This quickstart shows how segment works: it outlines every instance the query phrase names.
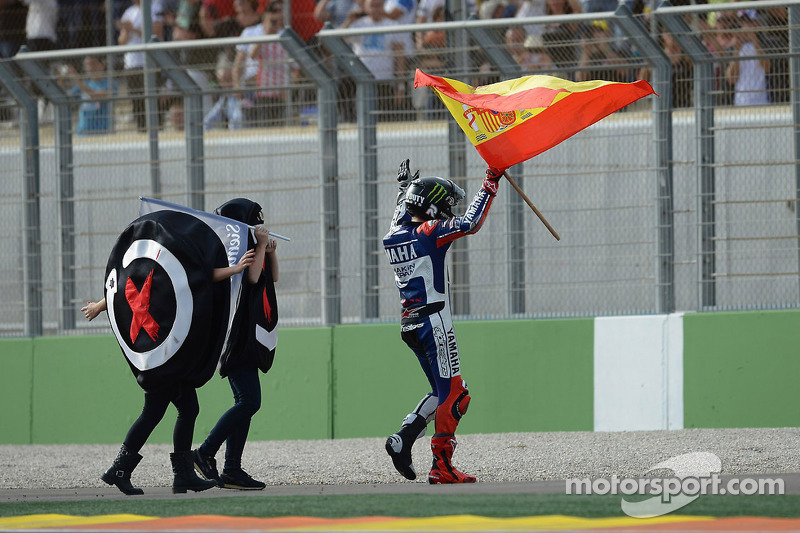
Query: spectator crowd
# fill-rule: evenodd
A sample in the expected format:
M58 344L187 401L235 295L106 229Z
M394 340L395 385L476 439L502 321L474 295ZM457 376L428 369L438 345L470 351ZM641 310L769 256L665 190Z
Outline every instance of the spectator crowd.
M290 0L228 0L150 0L150 14L143 13L141 0L0 0L0 60L13 57L24 46L30 51L140 44L146 40L144 18L149 17L152 37L161 41L185 41L223 37L242 37L242 44L222 48L189 46L177 58L203 93L204 127L237 129L248 126L268 126L291 122L301 105L314 106L313 93L297 91L305 76L279 43L248 43L244 40L277 33L288 23L340 80L340 119L353 121L355 84L316 41L316 35L325 24L332 28L381 28L447 20L445 0ZM552 17L554 22L510 25L505 29L492 29L522 74L547 74L578 81L597 79L626 82L651 76L649 69L607 18L578 22L562 15L613 11L622 2L650 28L651 0L467 0L468 15L480 19ZM714 92L717 104L740 106L787 102L789 98L787 7L772 7L761 10L724 9L686 19L714 58ZM410 80L416 67L439 73L454 65L456 50L447 31L437 29L406 33L388 32L349 38L350 47L377 80L378 109L390 120L412 119L413 112L436 113L438 103L429 95L412 91ZM82 134L103 133L113 130L113 111L108 104L123 86L131 106L130 123L140 132L146 132L144 53L130 51L108 65L107 57L78 58L72 63L46 64L67 94L74 95L78 111L94 106L95 118L84 117ZM693 105L693 64L672 35L656 26L656 38L673 65L673 105L679 108ZM169 80L158 78L158 127L183 127L182 100ZM482 84L500 80L481 43L469 42L469 59ZM704 3L711 0L672 0L673 5ZM121 87L103 74L112 70ZM0 120L8 120L7 111L0 105Z

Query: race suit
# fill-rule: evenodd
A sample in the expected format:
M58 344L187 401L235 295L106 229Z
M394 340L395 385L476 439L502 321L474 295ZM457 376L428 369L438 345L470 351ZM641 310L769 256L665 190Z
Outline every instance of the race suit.
M497 184L487 180L474 197L463 216L415 223L405 209L405 184L401 186L396 210L389 231L383 239L385 252L394 271L396 284L399 289L402 309L401 320L401 337L417 357L433 389L430 395L438 398L435 414L435 434L452 435L469 402L468 390L462 378L458 348L451 317L449 286L445 255L454 240L477 232L481 227L494 199ZM419 406L432 403L424 398ZM418 413L429 420L428 413Z

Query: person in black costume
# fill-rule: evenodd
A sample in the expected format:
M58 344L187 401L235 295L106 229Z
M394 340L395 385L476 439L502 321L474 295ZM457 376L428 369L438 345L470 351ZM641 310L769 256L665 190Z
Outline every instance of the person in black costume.
M170 454L174 477L172 489L173 493L186 493L188 489L196 492L206 490L216 486L216 482L205 480L197 476L194 470L191 450L195 422L199 412L199 405L196 392L196 384L188 380L167 380L152 387L144 387L144 406L140 415L130 428L112 465L100 478L109 485L116 485L119 490L127 495L141 495L145 491L131 484L131 474L142 459L139 452L155 428L163 418L170 403L176 406L178 413L173 434L174 452ZM248 250L236 265L213 269L213 282L219 282L245 270L253 264L255 256L255 250ZM90 322L107 308L106 298L96 302L90 300L81 310ZM149 292L152 279L149 275L140 292Z
M195 469L206 479L215 481L223 488L246 490L260 490L265 488L266 484L253 478L242 469L242 457L252 418L261 407L261 393L259 370L267 372L271 366L277 335L277 306L274 299L274 284L278 279L278 265L276 253L276 241L270 237L264 222L260 205L244 198L237 198L222 205L216 210L217 214L254 226L254 238L255 260L244 275L240 302L229 337L229 343L222 355L220 366L220 374L228 379L235 401L234 405L223 414L200 447L193 451ZM226 445L224 468L221 474L217 470L215 456L224 441ZM274 334L272 343L263 339Z

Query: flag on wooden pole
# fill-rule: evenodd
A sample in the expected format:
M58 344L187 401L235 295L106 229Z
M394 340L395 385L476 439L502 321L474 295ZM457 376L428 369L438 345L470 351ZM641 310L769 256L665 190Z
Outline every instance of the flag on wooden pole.
M473 87L459 81L427 74L417 68L414 87L431 87L453 116L484 160L492 167L507 168L540 154L612 113L649 94L655 94L650 84L642 80L631 83L621 83L598 80L583 82L574 82L550 76L532 75L483 86Z

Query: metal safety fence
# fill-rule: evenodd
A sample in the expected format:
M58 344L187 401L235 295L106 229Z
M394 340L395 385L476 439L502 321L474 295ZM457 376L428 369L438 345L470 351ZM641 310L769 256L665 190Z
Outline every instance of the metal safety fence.
M457 5L440 21L398 25L378 22L366 14L347 28L326 27L311 36L293 29L289 12L264 12L261 35L183 40L20 53L0 63L0 218L7 230L0 246L0 280L6 304L0 311L0 336L78 334L108 330L102 321L86 323L78 309L88 300L100 298L108 255L122 229L137 216L139 196L153 196L207 211L239 195L261 203L269 229L293 239L278 246L281 275L277 288L283 326L395 321L399 298L380 243L394 211L397 165L408 157L421 174L451 177L471 195L479 187L485 165L431 90L412 88L415 68L478 85L531 74L546 74L574 80L650 81L659 96L641 100L509 171L560 234L557 242L505 182L481 233L456 241L449 255L453 313L459 318L569 317L718 310L796 308L800 302L800 268L798 199L800 134L798 1L765 1L675 7L663 2L656 10L634 14L625 2L615 11L508 18L467 18Z

